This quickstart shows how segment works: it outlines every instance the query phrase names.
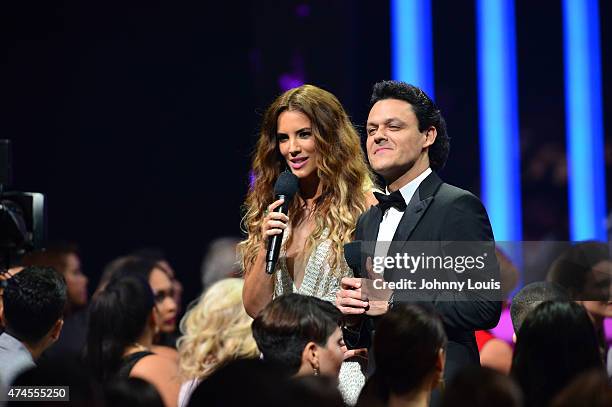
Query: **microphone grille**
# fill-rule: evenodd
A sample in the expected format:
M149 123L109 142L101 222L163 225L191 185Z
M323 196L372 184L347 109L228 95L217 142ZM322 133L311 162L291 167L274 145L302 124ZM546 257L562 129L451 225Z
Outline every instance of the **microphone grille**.
M280 174L275 184L274 189L274 195L284 195L287 197L286 201L291 200L298 190L299 186L298 179L293 173L286 171Z

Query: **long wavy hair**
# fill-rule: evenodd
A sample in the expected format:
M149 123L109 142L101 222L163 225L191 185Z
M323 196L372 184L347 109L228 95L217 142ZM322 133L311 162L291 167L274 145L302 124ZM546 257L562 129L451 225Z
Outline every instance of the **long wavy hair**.
M230 278L218 281L205 291L194 307L189 310L180 322L180 329L183 335L178 341L179 363L179 372L184 380L206 378L224 363L236 359L257 357L259 352L251 331L252 318L245 311L242 300L243 279Z
M286 167L286 163L279 150L277 139L277 122L281 113L287 111L298 111L304 114L310 119L316 147L318 151L318 169L317 173L323 192L315 201L313 217L315 221L314 230L306 242L306 251L310 251L327 229L328 233L326 237L332 241L332 258L329 259L333 271L343 261L343 244L351 240L358 216L366 210L366 195L373 187L373 176L367 165L360 143L360 139L343 107L333 94L312 85L304 85L287 91L277 98L264 114L259 138L253 158L252 169L255 180L248 192L244 207L242 227L248 238L240 243L238 248L243 268L247 269L254 263L262 241L260 232L266 207L274 201L273 186L278 176ZM291 228L300 223L305 213L301 208L303 202L298 191L298 199L294 199L289 208Z

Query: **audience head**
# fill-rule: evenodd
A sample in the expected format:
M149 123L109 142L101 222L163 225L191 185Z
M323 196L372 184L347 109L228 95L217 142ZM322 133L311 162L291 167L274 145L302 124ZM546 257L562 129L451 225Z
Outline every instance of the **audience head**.
M490 368L477 366L470 366L463 369L454 377L446 388L443 396L442 407L462 406L481 407L487 407L491 406L502 407L522 407L523 401L521 390L511 378Z
M21 263L24 266L52 267L63 276L66 283L67 291L67 298L66 311L69 313L85 307L88 300L88 294L87 290L88 280L87 276L82 273L79 253L76 245L69 243L58 243L50 245L45 249L31 252L27 254L22 258Z
M42 399L32 404L40 407L65 405L73 407L104 407L102 388L94 381L80 362L72 358L47 358L46 355L37 362L37 366L28 370L22 372L12 383L13 386L35 386L48 388L52 386L55 387L68 387L66 394L69 398L70 402L62 401L43 401ZM6 406L14 406L21 407L28 404L21 401L9 401Z
M213 407L242 407L246 406L255 407L283 407L292 405L292 401L286 391L288 382L288 378L281 372L273 366L258 359L239 359L230 362L218 369L198 385L189 398L188 407L198 407L202 406Z
M110 382L105 386L104 397L107 406L118 407L165 407L160 394L154 386L145 380L135 377L117 379Z
M159 329L161 333L171 333L175 331L176 327L177 306L174 296L174 289L172 281L164 269L160 267L156 259L134 256L121 257L113 261L105 268L98 290L103 289L104 283L114 276L125 275L139 275L147 280L153 291L155 300L155 309L158 314Z
M428 152L429 162L432 169L436 171L443 169L447 160L450 148L450 139L447 133L446 124L444 119L440 111L436 105L423 90L417 87L403 82L388 80L376 83L373 88L370 103L370 110L380 101L392 99L406 102L409 106L417 119L419 132L423 132L431 127L435 127L437 135L433 144L429 147Z
M391 395L403 395L420 390L430 391L437 387L443 376L445 361L445 350L447 339L441 320L433 309L418 305L398 304L379 321L374 338L374 357L377 369L375 381L379 384L377 394L386 401Z
M180 326L183 336L178 340L179 362L181 373L184 379L204 378L210 375L216 368L232 359L251 358L259 356L259 352L252 335L251 328L252 319L247 314L243 306L242 297L243 279L231 278L221 280L212 285L188 311L182 320Z
M284 369L289 375L299 375L320 374L334 377L338 376L343 357L343 347L342 333L340 329L341 315L337 308L330 303L314 297L295 294L289 294L278 297L266 306L258 317L254 320L252 325L253 335L262 354L264 361Z
M201 267L201 272L202 284L205 289L209 287L216 282L225 278L240 277L240 271L239 260L237 254L237 246L241 239L230 237L222 237L211 242L203 259Z
M517 335L525 318L528 314L540 304L545 301L569 301L569 298L565 290L560 286L554 283L546 282L535 282L525 286L513 297L510 311L513 327Z
M177 309L176 314L180 313L182 301L183 285L179 280L174 269L162 251L158 249L150 248L145 248L132 253L133 256L144 258L155 262L157 267L164 271L170 279L172 283L174 293L174 299Z
M597 321L612 316L612 300L611 296L612 280L612 258L611 254L612 248L609 243L589 241L575 244L559 256L552 264L548 274L548 280L557 283L566 289L571 299L581 301L591 316Z
M551 407L581 407L585 406L594 407L607 407L612 406L612 387L609 379L605 373L599 370L593 370L581 374L572 381L565 389L558 393L551 404Z
M125 349L135 343L141 337L148 332L152 336L157 324L154 309L154 297L148 282L140 275L118 275L113 277L104 290L93 299L90 312L86 351L86 358L93 375L104 382L111 378L119 367Z
M63 312L67 298L66 285L62 276L49 267L27 266L7 280L7 284L3 294L3 316L6 332L28 345L37 347L43 350L55 342L59 337L63 322Z
M574 302L558 302L546 301L537 306L532 312L527 315L518 333L511 373L520 385L524 393L526 405L531 406L548 405L554 395L571 381L573 377L589 369L603 369L603 362L594 328L585 309Z

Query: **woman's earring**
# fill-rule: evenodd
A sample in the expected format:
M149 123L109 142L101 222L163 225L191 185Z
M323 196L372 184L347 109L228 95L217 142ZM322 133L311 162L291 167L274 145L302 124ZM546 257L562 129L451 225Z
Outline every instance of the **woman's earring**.
M314 367L313 369L314 373L313 371L314 376L318 376L320 375L320 371L318 367Z

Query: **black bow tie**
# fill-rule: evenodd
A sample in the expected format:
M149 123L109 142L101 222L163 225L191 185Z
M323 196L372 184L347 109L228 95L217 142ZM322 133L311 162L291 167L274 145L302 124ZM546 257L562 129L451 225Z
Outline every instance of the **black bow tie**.
M384 214L389 207L394 207L400 211L404 211L406 209L407 205L404 199L399 190L387 195L380 193L374 192L375 197L379 202L378 206Z

